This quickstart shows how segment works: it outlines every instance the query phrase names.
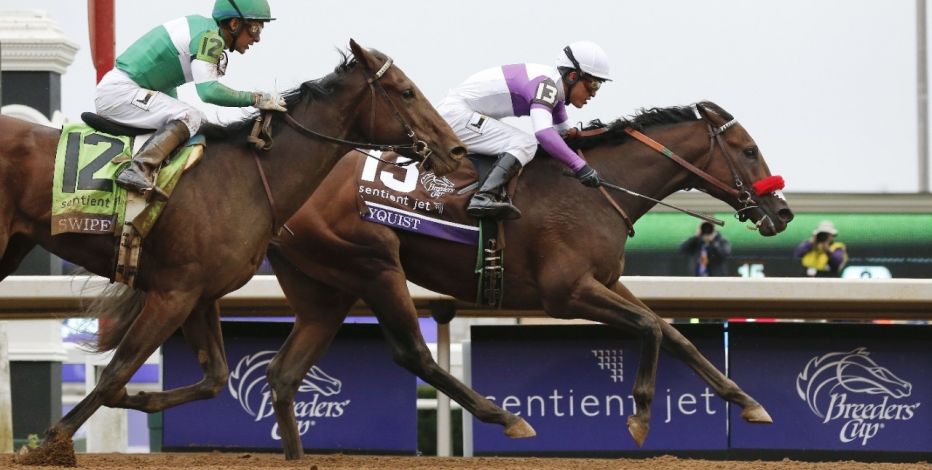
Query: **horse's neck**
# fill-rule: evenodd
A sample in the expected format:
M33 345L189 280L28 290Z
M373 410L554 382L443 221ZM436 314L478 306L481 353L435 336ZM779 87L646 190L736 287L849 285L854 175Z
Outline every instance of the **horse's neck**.
M274 146L263 161L266 174L275 203L276 220L281 223L299 209L342 156L350 150L348 146L305 135L287 125L281 125L274 137ZM298 104L293 117L305 127L323 135L350 140L359 140L360 136L354 132L353 122L356 118L355 112L348 112L358 105L357 96L350 91L307 104Z
M659 152L632 138L620 145L602 146L586 151L594 165L606 181L655 199L661 200L679 190L686 188L692 174L687 170ZM654 128L647 132L653 139L674 151L677 155L696 165L708 153L709 143L704 126L697 122ZM657 204L646 199L631 196L609 189L613 197L622 202L631 217L636 220Z

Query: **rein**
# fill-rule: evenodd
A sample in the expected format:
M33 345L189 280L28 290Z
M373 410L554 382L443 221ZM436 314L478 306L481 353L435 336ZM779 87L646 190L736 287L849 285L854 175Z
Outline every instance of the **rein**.
M744 221L750 218L744 212L758 207L757 202L753 199L754 195L758 197L784 188L783 178L776 175L767 177L751 184L753 192L748 190L738 173L732 156L723 142L722 134L737 123L737 119L733 119L718 127L714 127L700 112L698 104L693 104L692 108L697 118L706 122L710 139L709 149L706 155L711 154L717 144L728 165L734 180L734 187L729 186L681 157L668 148L639 131L629 127L624 129L625 132L640 142L663 155L698 177L735 198L743 206L734 213L739 220ZM621 216L629 227L629 235L633 237L633 226L627 214L610 196L603 188L607 187L624 192L633 196L644 198L688 214L717 225L725 225L722 221L673 206L604 181L599 190ZM578 136L583 138L595 136L608 132L607 127L579 131ZM582 151L576 151L582 158Z
M752 191L747 189L735 166L734 158L725 145L722 136L726 130L737 124L737 119L733 119L718 127L714 127L701 113L697 104L693 104L692 108L697 118L706 122L710 140L709 149L706 155L710 155L716 146L720 149L732 175L734 182L734 187L729 186L706 172L685 160L671 150L637 130L628 127L624 131L642 143L674 161L682 167L715 187L736 198L741 207L735 214L736 218L743 222L750 217L744 213L758 207L758 203L754 200L754 196L760 196L783 188L783 178L778 176L771 176L755 182L751 186Z

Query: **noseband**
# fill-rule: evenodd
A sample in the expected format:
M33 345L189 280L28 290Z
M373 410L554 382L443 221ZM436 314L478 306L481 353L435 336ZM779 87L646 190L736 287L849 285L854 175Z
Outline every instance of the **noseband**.
M720 150L732 174L734 184L730 186L677 155L671 150L635 129L626 128L625 132L678 164L688 171L735 198L740 206L735 215L737 219L743 222L750 219L746 212L760 207L754 197L759 197L784 188L783 177L774 175L752 183L750 188L747 187L738 173L734 159L724 143L722 135L729 128L737 124L737 120L733 119L718 127L714 127L701 113L697 104L691 105L697 119L704 120L707 126L710 142L706 156L710 156L717 145Z
M379 80L393 66L393 60L388 57L386 61L373 75L367 78L367 83L370 90L371 102L370 125L369 136L373 136L375 123L376 89L384 101L389 105L395 119L403 128L407 136L411 139L411 143L405 144L379 144L368 142L351 141L323 134L307 128L287 113L283 115L286 123L300 133L310 137L346 145L356 148L396 152L407 150L421 157L425 161L432 153L426 142L418 138L415 132L402 115ZM266 130L267 139L250 139L262 150L267 150L271 148L272 142L268 131ZM254 131L261 126L263 119L268 123L272 121L261 114L257 119ZM398 166L405 166L416 162L415 159L400 163L385 162Z

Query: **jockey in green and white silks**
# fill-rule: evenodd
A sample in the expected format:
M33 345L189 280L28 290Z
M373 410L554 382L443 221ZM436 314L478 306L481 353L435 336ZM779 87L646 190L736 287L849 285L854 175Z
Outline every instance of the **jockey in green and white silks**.
M217 81L225 74L228 60L226 51L244 53L253 44L258 42L265 23L273 20L267 0L216 0L211 18L195 15L172 20L151 30L135 42L117 58L115 68L106 74L97 86L95 104L99 115L129 126L157 130L152 137L134 157L132 162L117 178L117 183L128 189L164 197L152 181L152 173L173 150L197 132L205 118L201 111L177 99L177 86L194 81L198 95L204 102L227 107L254 106L263 110L285 111L284 102L277 94L233 90Z

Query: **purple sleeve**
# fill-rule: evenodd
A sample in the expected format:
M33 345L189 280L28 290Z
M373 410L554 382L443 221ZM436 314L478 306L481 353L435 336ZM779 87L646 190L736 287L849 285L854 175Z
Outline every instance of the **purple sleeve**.
M579 171L587 163L568 147L565 142L554 128L549 128L540 130L535 133L535 136L542 147L551 155L570 167L574 172Z
M802 258L805 254L811 250L813 246L812 240L805 240L796 247L794 251L794 256L798 258Z
M829 264L832 268L836 270L840 267L844 260L845 254L845 249L840 247L839 247L829 252Z

